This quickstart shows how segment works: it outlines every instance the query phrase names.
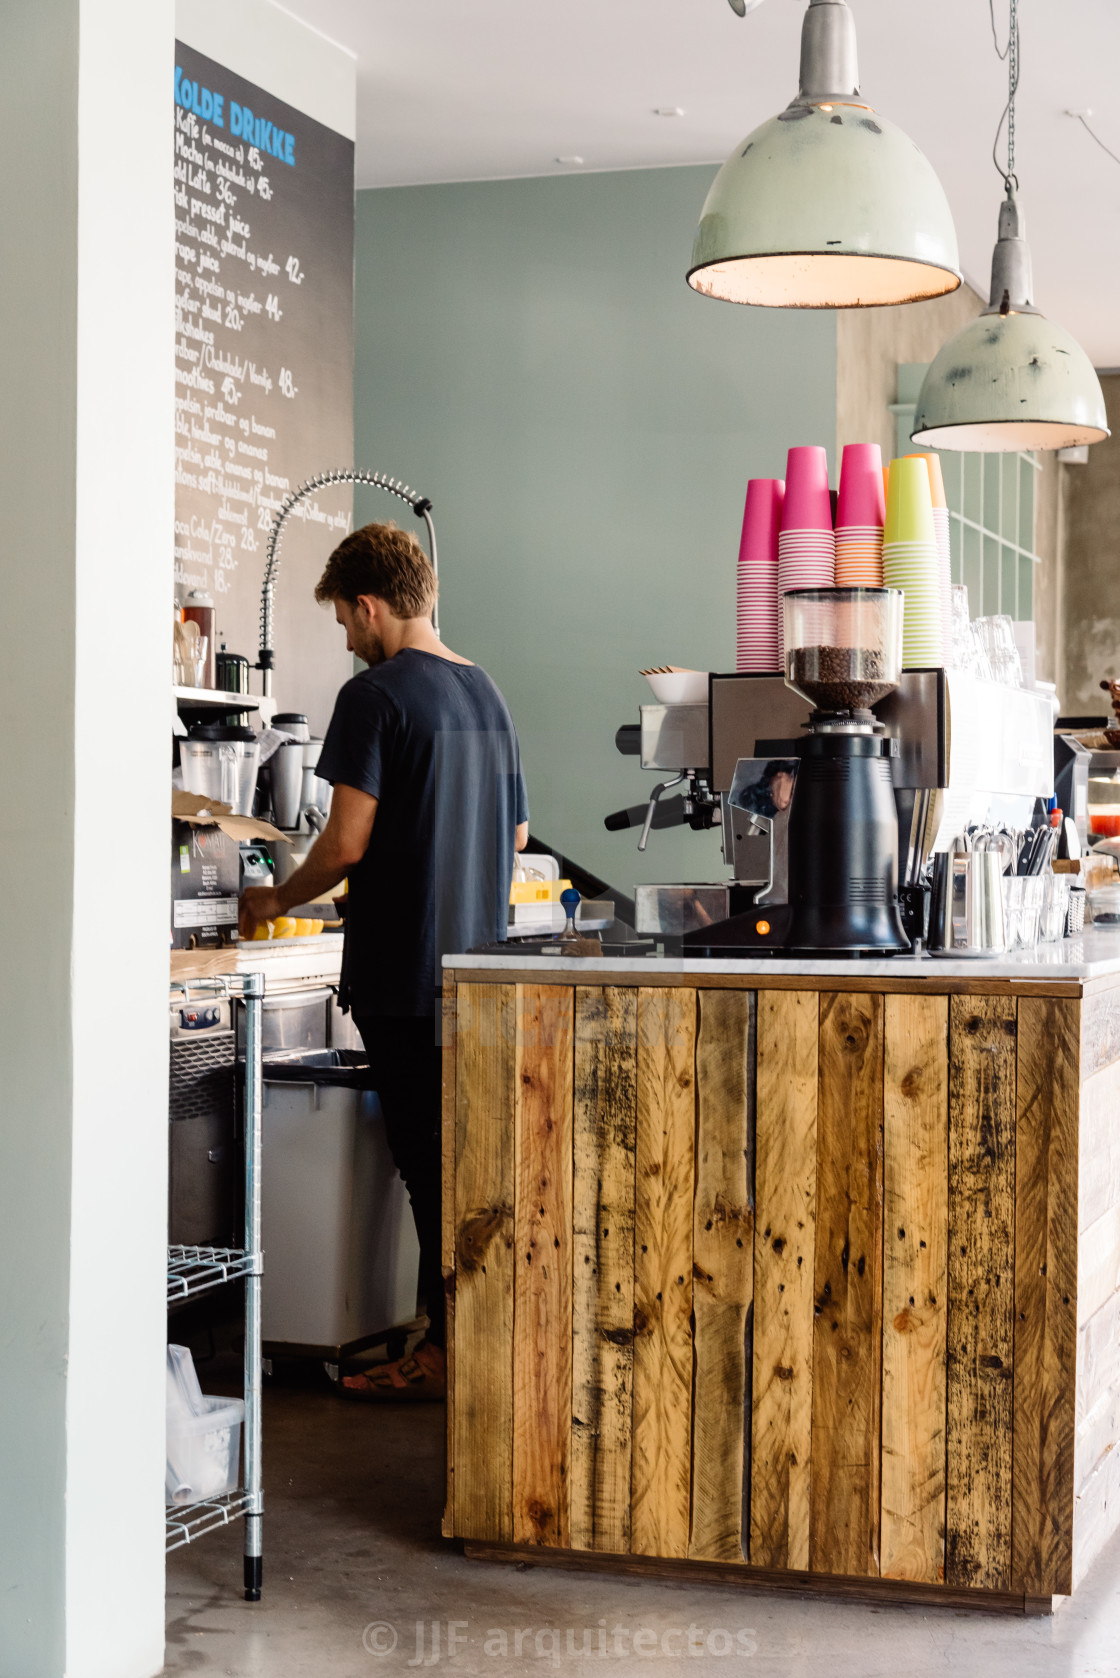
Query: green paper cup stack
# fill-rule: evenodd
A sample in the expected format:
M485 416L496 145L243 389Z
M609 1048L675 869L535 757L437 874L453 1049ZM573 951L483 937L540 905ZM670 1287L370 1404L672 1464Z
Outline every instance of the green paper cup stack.
M944 647L941 560L934 517L928 469L924 460L912 458L895 459L890 466L883 551L883 585L904 592L903 666L907 668L941 666L944 662Z

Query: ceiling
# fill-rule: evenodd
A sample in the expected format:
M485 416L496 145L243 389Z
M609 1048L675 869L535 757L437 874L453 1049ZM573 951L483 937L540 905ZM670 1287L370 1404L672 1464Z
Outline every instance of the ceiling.
M282 0L285 8L354 52L358 63L357 184L372 187L718 162L757 124L784 106L797 90L798 40L805 0L768 0L743 20L723 0L314 0ZM1026 0L1021 8L1022 72L1018 108L1018 172L1034 257L1038 305L1076 335L1099 367L1120 367L1120 168L1065 111L1091 109L1093 127L1120 155L1120 6L1111 0ZM1002 186L989 158L995 126L1006 98L1006 67L996 58L986 0L851 0L858 27L863 95L910 134L938 170L955 214L965 274L985 294ZM1006 35L1008 0L993 0L1002 43ZM656 107L681 108L683 116L657 116Z

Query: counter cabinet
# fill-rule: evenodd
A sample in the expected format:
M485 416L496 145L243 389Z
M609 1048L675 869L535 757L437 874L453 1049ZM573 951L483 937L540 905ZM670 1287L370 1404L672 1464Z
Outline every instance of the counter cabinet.
M444 1260L450 1333L446 1532L472 1551L562 1564L678 1571L780 1586L1038 1612L1073 1589L1120 1519L1120 988L1106 985L861 981L852 979L697 979L449 971L445 976Z

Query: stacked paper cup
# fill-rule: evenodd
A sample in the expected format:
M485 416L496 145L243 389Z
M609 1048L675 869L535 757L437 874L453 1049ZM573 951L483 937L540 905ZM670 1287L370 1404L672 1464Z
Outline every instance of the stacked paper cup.
M779 539L778 586L780 596L795 588L834 586L835 578L835 549L826 452L822 446L791 447L787 459L786 489L782 511ZM781 614L779 620L779 665L784 668L784 642Z
M883 552L883 582L886 587L902 589L905 596L903 652L903 667L937 667L944 663L941 588L941 563L936 536L928 470L922 458L904 458L893 461L890 467Z
M785 487L784 480L756 479L748 484L737 573L738 579L737 669L742 672L775 672L781 669L779 646L778 542Z
M952 644L952 597L950 523L942 469L939 456L930 452L916 457L924 460L929 474L934 524L940 562L940 579L942 595L943 644L947 656Z
M835 530L835 582L838 587L883 587L882 559L885 500L881 451L878 444L849 444L843 450Z

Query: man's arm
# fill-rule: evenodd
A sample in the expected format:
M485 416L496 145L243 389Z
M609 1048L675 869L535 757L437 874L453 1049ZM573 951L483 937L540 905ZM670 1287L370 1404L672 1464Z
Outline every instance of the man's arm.
M337 784L334 789L330 814L325 828L311 849L304 863L279 887L251 887L241 896L239 931L242 939L252 939L258 924L284 915L293 906L314 900L341 882L365 854L369 844L378 804L378 799L344 784Z
M529 833L529 824L527 820L518 824L515 831L515 851L520 852L524 851L528 843Z

